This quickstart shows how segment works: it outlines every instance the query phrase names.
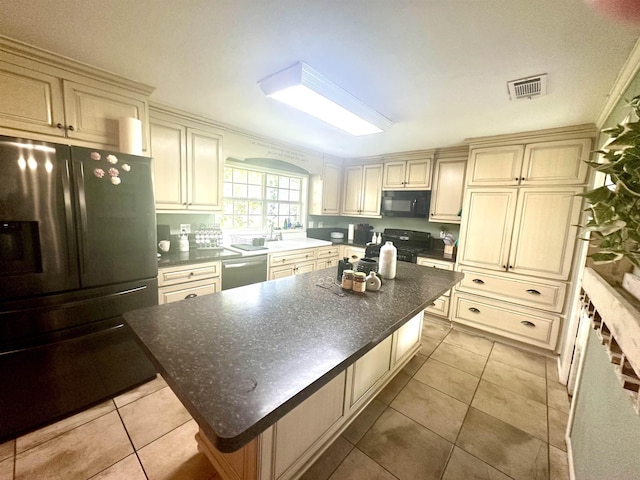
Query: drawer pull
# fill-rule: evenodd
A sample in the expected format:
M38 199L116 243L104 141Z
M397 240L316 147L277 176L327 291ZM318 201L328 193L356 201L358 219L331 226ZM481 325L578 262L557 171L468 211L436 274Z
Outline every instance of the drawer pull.
M477 278L472 280L473 282L474 283L479 284L483 284L486 282L482 281L484 280L478 279Z
M533 295L541 295L541 294L538 290L532 289L527 289L526 292Z
M473 313L480 313L480 310L474 307L470 307L469 310L470 311Z
M526 321L520 321L521 324L527 327L533 327L537 326L532 322L524 320Z
M185 299L189 299L197 297L197 294L191 293L193 294L190 294L186 296L185 295Z

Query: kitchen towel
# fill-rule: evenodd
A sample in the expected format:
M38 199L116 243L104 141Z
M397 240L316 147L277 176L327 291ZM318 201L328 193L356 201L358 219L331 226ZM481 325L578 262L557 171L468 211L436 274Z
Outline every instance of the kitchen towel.
M119 119L119 143L121 152L136 155L142 155L142 124L140 120L130 117L123 117Z
M348 227L348 241L353 241L354 239L354 224L349 224Z

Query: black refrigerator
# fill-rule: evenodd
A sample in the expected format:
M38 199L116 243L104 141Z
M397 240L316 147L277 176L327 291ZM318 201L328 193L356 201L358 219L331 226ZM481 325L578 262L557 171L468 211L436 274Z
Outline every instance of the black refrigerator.
M121 153L0 136L0 441L28 431L92 405L155 377L155 369L140 350L121 315L127 311L157 304L156 221L150 159Z

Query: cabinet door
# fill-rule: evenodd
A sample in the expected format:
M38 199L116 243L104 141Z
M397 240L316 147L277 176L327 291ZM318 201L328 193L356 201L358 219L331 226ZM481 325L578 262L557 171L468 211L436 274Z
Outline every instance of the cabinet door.
M459 213L462 207L464 191L464 179L466 168L466 158L459 159L440 159L436 160L434 171L433 185L432 189L429 220L444 223L460 223L460 217Z
M458 253L459 264L481 267L494 270L506 270L516 205L517 188L504 188L493 191L485 189L468 189L463 210L463 216L461 232L461 243Z
M363 172L363 166L350 166L344 168L344 182L342 195L343 199L342 204L342 213L345 215L360 215L361 205L362 184Z
M143 125L142 134L142 144L143 152L148 152L148 141L145 126L147 122L147 103L143 96L122 90L118 91L113 87L109 87L109 91L65 80L63 84L67 133L68 137L98 144L118 150L119 146L119 118L124 117L131 117L142 121Z
M345 246L344 251L342 255L343 257L347 257L351 263L357 262L361 258L365 256L365 249L358 247L353 247Z
M591 139L583 139L581 140L572 140L544 142L527 145L524 154L524 160L521 177L521 185L526 186L538 185L542 186L555 185L577 185L586 183L588 166L585 162L589 160L591 145Z
M325 164L323 168L322 201L322 213L328 215L339 215L340 209L340 191L341 169L339 166L330 164Z
M416 190L420 189L427 190L431 188L431 159L423 159L419 160L410 160L406 162L406 171L405 188Z
M509 258L509 271L517 273L564 280L568 279L571 267L573 252L577 236L577 224L579 219L582 199L576 196L584 190L579 187L551 187L549 188L524 188L520 189L517 205L511 251Z
M352 406L390 369L391 363L392 337L389 336L353 364L353 378L351 387L350 406Z
M405 188L405 177L406 161L398 161L396 162L388 162L384 164L384 178L383 189L388 190L395 190Z
M370 216L380 216L383 167L380 163L380 165L365 165L363 169L363 182L361 215Z
M502 185L506 186L519 184L524 152L524 147L520 145L515 146L495 147L475 149L471 150L469 161L467 168L467 186L479 186Z
M305 273L307 273L315 271L315 260L310 262L296 264L295 268L294 269L294 273L297 275Z
M222 137L216 133L187 128L187 155L188 163L187 167L188 183L188 210L220 210L222 206L222 190L221 185L223 173L222 144Z
M59 78L11 64L0 62L0 115L0 123L3 127L25 131L65 137L65 128L56 128L57 123L64 127L64 111L62 90Z
M294 265L284 265L286 266L272 267L269 268L269 280L273 280L281 278L289 277L294 275Z
M187 187L186 156L186 128L178 124L153 119L150 126L152 163L154 179L156 209L186 209L187 203L186 191Z

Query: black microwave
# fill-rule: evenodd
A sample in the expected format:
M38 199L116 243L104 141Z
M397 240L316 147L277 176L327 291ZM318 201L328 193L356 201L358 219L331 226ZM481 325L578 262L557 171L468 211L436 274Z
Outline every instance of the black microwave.
M404 191L384 191L381 204L381 212L383 216L406 217L419 217L426 218L429 212L430 198L430 191Z

